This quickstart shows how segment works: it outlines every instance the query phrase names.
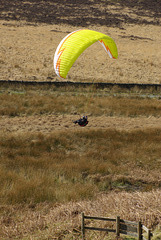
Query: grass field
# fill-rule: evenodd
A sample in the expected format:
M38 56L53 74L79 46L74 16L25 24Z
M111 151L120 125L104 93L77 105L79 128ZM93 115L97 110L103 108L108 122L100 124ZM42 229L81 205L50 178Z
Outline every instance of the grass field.
M2 84L0 98L2 103L0 108L1 122L0 139L1 159L0 170L1 185L0 192L2 239L12 238L16 235L20 239L47 239L51 235L59 239L80 239L80 214L82 210L89 214L114 216L119 214L124 218L135 221L141 219L146 226L155 229L160 225L160 189L160 142L161 138L160 109L160 100L157 96L153 98L143 97L131 92L131 96L124 96L123 93L115 92L115 98L105 90L87 88L62 87L58 88L46 85L45 87L13 85ZM89 125L83 129L73 124L71 119L76 119L85 108L89 116ZM52 215L53 211L58 211L60 216ZM63 211L68 211L65 219ZM99 238L98 234L89 238ZM36 220L38 214L40 214L40 220ZM109 240L114 237L107 236ZM18 228L13 228L16 223ZM114 203L110 199L111 195Z
M159 91L150 89L140 90L136 88L132 90L122 90L116 87L109 89L98 89L93 87L57 87L51 84L41 85L31 85L29 81L59 81L53 69L53 58L56 47L60 41L66 34L79 28L87 28L102 32L114 38L118 47L119 58L113 61L108 58L98 43L94 44L82 54L71 69L68 75L67 81L126 83L161 83L160 58L161 53L160 46L161 33L160 28L160 3L155 1L152 5L151 1L118 1L107 1L100 0L99 4L96 0L84 1L35 1L13 1L4 0L0 8L0 80L7 81L0 84L0 239L5 240L14 239L29 240L70 239L81 240L81 211L88 215L114 217L118 215L124 219L134 221L141 220L144 225L152 229L154 235L152 240L161 240L161 180L160 176L161 168L161 100ZM85 114L89 116L89 123L85 128L81 128L71 122ZM114 240L116 236L89 232L86 239L99 239ZM7 80L16 80L21 83L8 84ZM20 81L28 81L24 86ZM133 239L123 237L119 239Z
M102 26L89 26L90 29L102 32L113 37L117 45L119 56L117 60L111 60L99 43L96 43L89 47L77 60L69 72L67 80L89 82L94 80L94 82L106 82L129 83L155 83L160 84L161 78L160 67L161 63L160 56L161 55L160 44L161 35L160 30L160 26L138 25L125 25L124 29ZM63 37L65 37L68 33L79 28L66 25L41 25L31 26L26 24L26 22L12 22L0 21L1 45L0 58L1 76L1 80L50 81L59 80L53 70L53 59L56 48Z

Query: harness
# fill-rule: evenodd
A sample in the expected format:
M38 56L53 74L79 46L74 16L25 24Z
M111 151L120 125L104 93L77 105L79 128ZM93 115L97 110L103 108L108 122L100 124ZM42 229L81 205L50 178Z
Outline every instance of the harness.
M76 124L77 122L79 126L84 127L88 124L88 122L87 118L85 119L80 118L82 119L80 119L72 122Z
M88 123L88 121L87 121L83 123L79 122L78 123L81 127L85 127Z

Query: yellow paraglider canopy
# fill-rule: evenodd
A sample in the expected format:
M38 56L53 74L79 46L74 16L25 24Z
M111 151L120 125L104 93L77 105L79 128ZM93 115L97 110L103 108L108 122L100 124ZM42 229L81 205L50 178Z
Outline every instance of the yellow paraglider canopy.
M112 38L102 33L96 31L85 29L81 29L83 30L78 30L73 32L69 34L64 38L62 40L58 46L55 53L54 58L54 68L57 75L62 78L66 78L67 75L69 71L73 64L76 60L81 54L84 50L97 41L99 41L102 45L111 58L117 58L118 56L117 46Z

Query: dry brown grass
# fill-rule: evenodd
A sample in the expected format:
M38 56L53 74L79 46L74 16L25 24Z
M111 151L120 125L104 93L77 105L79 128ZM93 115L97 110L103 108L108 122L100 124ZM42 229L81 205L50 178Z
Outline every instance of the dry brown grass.
M65 89L25 87L1 87L0 92L0 186L0 239L4 240L15 239L27 240L72 239L81 240L80 227L82 211L90 215L114 217L119 214L121 218L137 221L141 220L146 226L154 229L157 225L155 240L161 239L160 234L161 217L160 166L160 128L160 98L147 99L144 91L142 98L138 97L142 92L131 93L127 95L118 91L91 91L87 89ZM88 28L102 32L114 38L119 49L119 58L115 61L111 61L98 43L94 44L83 53L70 70L67 80L76 81L134 83L161 83L160 60L161 51L160 44L161 33L159 23L159 13L156 18L155 12L141 11L137 12L140 7L151 6L151 1L148 5L141 1L137 9L123 6L119 4L108 6L106 13L119 14L119 21L129 21L133 20L133 24L123 24L118 28L88 24ZM53 68L53 56L59 42L67 33L75 30L79 27L62 24L29 24L21 19L17 21L0 20L0 71L2 80L30 80L35 81L58 80ZM89 128L79 129L70 127L72 118L85 112L91 117ZM105 236L88 232L88 239L104 239L113 240L114 236ZM1 15L15 18L16 5L8 11L8 5L5 0L6 10ZM148 24L135 25L136 19L139 24L158 20L158 25ZM21 18L26 9L16 16ZM100 17L93 16L100 23ZM99 9L100 5L95 3L95 7ZM104 5L100 6L104 14ZM22 7L18 2L17 8ZM89 12L94 10L92 5ZM95 119L101 124L95 123ZM49 124L54 128L49 128ZM31 16L35 15L31 12Z
M11 206L5 207L1 206L1 217L0 221L1 225L1 239L31 239L35 240L38 239L42 240L49 239L81 239L80 229L81 227L81 212L85 212L86 215L99 216L114 217L119 214L121 218L136 221L141 220L143 224L151 228L161 223L161 214L159 206L161 205L160 198L161 191L159 190L153 191L141 193L142 192L128 193L124 192L118 193L113 191L107 194L100 194L95 200L81 201L76 203L72 201L67 204L51 205L53 204L41 204L33 205L35 204ZM87 239L102 239L100 234L94 235L91 231L87 232ZM115 240L114 236L107 235L103 239ZM98 221L95 225L102 226ZM160 238L152 238L156 240Z
M140 219L147 226L154 228L160 224L159 196L160 192L160 153L161 129L159 124L141 128L143 121L160 116L160 99L151 99L135 97L132 93L128 96L123 96L115 90L115 94L119 96L114 98L105 91L87 88L65 88L45 87L41 88L16 86L9 87L2 86L0 98L2 103L0 110L2 121L7 118L8 120L7 130L1 130L0 141L0 193L1 239L62 239L80 239L80 214L82 210L87 214L105 216L114 216L119 215L123 218L136 221ZM62 128L42 133L37 133L34 127L37 120L40 125L46 124L56 124L56 119L61 119L59 115L64 115L64 120L67 114L73 115L84 110L84 106L91 114L91 118L105 118L105 115L112 115L112 122L117 117L121 117L118 123L118 127L91 127L82 129L78 128ZM108 239L112 240L114 236L102 236L88 232L88 239ZM20 124L29 125L26 121L27 115L32 123L29 128L25 128L18 131ZM137 118L140 122L140 127L135 129L134 126L128 127ZM130 121L124 125L124 119ZM16 123L17 130L13 131ZM85 98L86 105L82 105Z
M143 116L148 117L152 116L159 117L161 113L160 99L156 92L146 93L137 91L121 93L119 89L112 89L110 92L108 89L102 90L92 88L94 87L85 88L81 87L77 89L73 87L62 87L58 89L54 86L46 86L42 87L34 86L4 86L2 85L0 96L0 116L9 116L11 117L20 116L52 114L74 114L87 114L91 116L115 116L132 117ZM112 97L114 93L115 97Z
M93 197L95 193L107 191L114 189L133 191L137 190L148 191L160 186L160 141L161 135L160 130L150 130L143 131L134 131L129 133L125 131L107 130L100 130L72 131L67 133L63 131L46 136L42 134L10 135L6 134L0 138L1 154L1 204L7 203L10 204L34 202L33 203L46 201L51 202L64 202L72 200L87 199Z
M88 26L88 28L94 30L102 32L114 38L118 47L119 57L117 60L111 60L104 51L104 49L97 43L88 48L77 60L69 72L67 80L74 81L88 81L103 82L136 83L160 83L161 79L160 68L161 63L160 58L161 53L160 46L160 26L142 25L140 26L131 24L124 26L124 29L102 26ZM59 80L56 75L53 68L53 58L56 48L63 37L65 37L67 33L78 29L78 27L67 25L42 25L31 26L22 21L17 22L15 21L8 22L0 20L0 27L1 42L0 49L0 63L1 79L6 80L29 80L40 81L53 80L51 81ZM129 36L135 36L132 38Z

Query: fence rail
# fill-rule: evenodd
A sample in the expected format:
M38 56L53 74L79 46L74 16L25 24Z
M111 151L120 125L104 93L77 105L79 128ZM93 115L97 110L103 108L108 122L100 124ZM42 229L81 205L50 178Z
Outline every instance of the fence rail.
M86 230L101 231L111 232L116 233L116 237L119 237L121 233L122 234L127 235L135 237L139 240L151 240L152 234L150 229L149 229L140 222L134 222L121 219L120 218L118 215L116 218L110 218L91 216L87 216L82 213L82 240L85 240L85 234ZM86 219L91 220L111 222L115 222L115 228L107 228L93 227L87 226L86 222ZM146 232L147 237L143 236L144 232Z

